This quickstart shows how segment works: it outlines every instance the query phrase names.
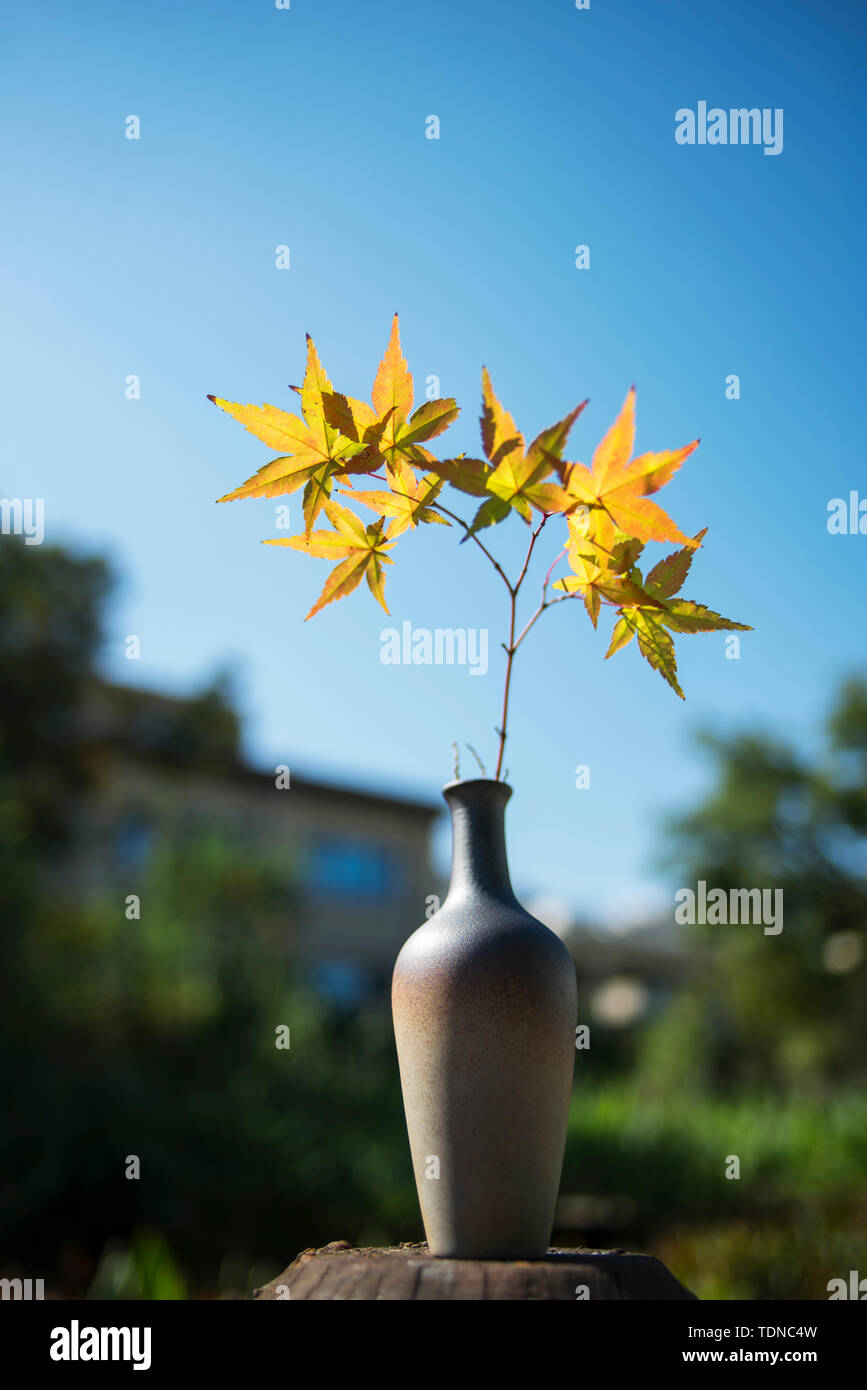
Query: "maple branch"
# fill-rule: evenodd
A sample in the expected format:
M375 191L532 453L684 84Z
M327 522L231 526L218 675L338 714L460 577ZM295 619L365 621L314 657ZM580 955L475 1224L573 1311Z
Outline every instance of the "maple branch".
M509 639L505 648L507 656L503 700L500 728L494 731L499 734L499 746L494 780L500 780L507 736L507 729L512 672L514 659L519 643L515 641L515 635L518 594L526 576L537 540L548 519L546 512L532 533L528 548L520 574L514 586L509 585L510 600Z
M531 629L542 614L549 608L565 601L582 598L581 594L566 594L540 603L539 607L525 626L515 643L516 652Z
M241 405L210 394L209 399L266 444L277 433L297 442L296 452L275 461L282 467L263 484L260 472L218 501L294 492L305 474L303 535L265 541L340 559L308 617L357 588L365 572L373 595L384 607L382 562L392 545L386 528L393 525L396 534L423 521L448 520L463 529L462 542L471 538L503 581L509 593L508 641L501 644L507 657L495 780L509 775L502 771L515 655L544 611L555 604L581 597L595 629L603 601L617 610L630 633L616 626L609 656L637 631L639 652L681 698L672 633L752 630L692 601L678 597L695 551L700 548L706 527L690 540L657 504L646 500L665 485L699 444L698 438L682 448L632 457L635 428L635 387L630 388L619 415L594 454L592 468L562 459L567 437L585 402L527 446L515 423L495 395L487 369L482 369L484 459L461 456L439 462L418 445L441 434L460 413L453 398L427 402L411 415L412 379L400 347L398 319L394 314L388 346L375 375L372 408L333 390L309 334L303 386L290 388L301 396L300 417L267 406ZM570 525L576 552L569 557L574 573L554 599L548 597L550 580L562 551L547 570L537 608L516 636L518 598L528 574L536 543L551 514L542 509L546 497ZM504 519L511 509L518 510L532 531L522 567L514 583L475 532ZM433 500L445 482L485 500L473 524ZM359 518L340 505L333 516L328 506L333 477L346 485L339 492L380 514L358 539ZM683 548L660 560L645 580L635 564L647 541L677 541ZM391 499L355 492L352 476L371 476L388 485ZM324 505L334 530L311 544L313 522ZM427 480L416 475L429 460L438 471ZM562 486L543 484L553 468ZM541 517L534 529L532 505Z
M514 642L516 618L516 591L512 589L510 595L510 621L509 644L506 648L507 657L503 701L500 727L494 731L499 734L499 745L498 756L495 773L495 780L499 780L502 766L507 735L507 727L511 679L514 657L516 648Z
M548 569L544 578L539 606L525 626L514 644L516 652L532 627L545 610L566 598L578 597L578 595L565 595L551 600L547 600L547 591L552 572L558 563L562 560L565 550L557 554Z
M502 567L466 521L436 500L429 507L458 524L467 533L465 537L473 540L502 579L509 593L509 630L508 643L501 644L506 653L506 666L500 726L494 729L500 739L494 780L500 780L507 738L508 720L514 656L530 630L546 608L578 595L567 595L551 600L547 600L547 590L553 570L562 558L563 552L557 554L549 567L543 580L541 601L536 611L516 638L518 596L527 575L537 541L549 518L550 513L543 513L540 520L533 530L520 572L514 584L509 579ZM395 489L392 482L381 474L373 472L372 476L388 482L397 495L408 496Z
M546 595L548 585L553 571L556 566L563 558L566 552L566 547L564 546L551 563L543 581L542 592L542 600L544 600Z
M523 567L515 586L516 596L526 576L527 572L536 542L548 519L548 514L544 513L537 527L533 530Z

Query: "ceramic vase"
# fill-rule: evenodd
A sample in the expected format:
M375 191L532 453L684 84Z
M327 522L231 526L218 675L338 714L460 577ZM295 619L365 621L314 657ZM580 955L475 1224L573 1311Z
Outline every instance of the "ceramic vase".
M504 819L511 788L499 781L476 779L449 783L443 793L452 817L452 870L449 892L440 909L406 941L396 962L392 987L392 1009L403 1097L413 1165L427 1241L434 1256L463 1258L528 1259L543 1257L549 1245L563 1157L574 1061L577 1002L575 970L568 951L556 935L522 908L512 890L508 868Z

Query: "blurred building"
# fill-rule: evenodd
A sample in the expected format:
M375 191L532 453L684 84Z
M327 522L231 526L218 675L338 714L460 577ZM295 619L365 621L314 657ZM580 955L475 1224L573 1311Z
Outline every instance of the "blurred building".
M388 991L394 960L405 938L430 914L447 887L430 867L431 827L443 808L438 804L300 776L287 766L267 773L250 768L240 753L239 720L228 697L217 688L185 698L94 681L78 718L77 736L86 753L91 782L80 806L75 840L60 869L64 889L79 897L108 889L128 895L141 884L150 858L160 844L177 846L197 833L218 832L230 841L285 867L295 904L287 925L287 951L316 990L346 1007ZM554 921L541 902L527 905L560 934L574 959L581 993L595 1022L609 1029L629 1028L660 1011L689 974L691 963L673 932L663 926L611 933L565 919Z
M216 691L188 699L96 682L80 715L78 735L87 752L92 782L82 802L78 834L61 870L65 887L78 896L111 887L132 894L159 843L179 844L198 831L223 833L235 844L285 864L295 904L287 931L287 947L305 977L334 1001L348 1006L389 987L393 962L404 940L425 918L427 899L442 890L430 867L429 841L432 824L441 808L434 804L301 777L288 766L267 774L253 769L240 756L238 720L229 703Z
M617 926L600 927L593 922L576 920L565 903L542 894L526 903L527 908L562 939L575 963L580 1004L588 1020L610 1030L630 1029L661 1013L698 966L697 957L674 922L673 907L667 919L664 913L664 900L648 903L645 895L637 899L628 918L618 914Z
M610 1029L628 1028L640 1024L661 1013L698 966L696 955L685 947L683 935L678 935L674 926L673 909L671 922L647 922L617 931L595 929L589 925L571 924L562 936L575 962L581 996L587 1001L590 1019Z

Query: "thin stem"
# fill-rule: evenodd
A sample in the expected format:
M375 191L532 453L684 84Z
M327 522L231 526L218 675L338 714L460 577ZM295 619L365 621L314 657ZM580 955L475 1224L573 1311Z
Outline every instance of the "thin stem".
M574 594L565 594L553 600L547 600L547 591L552 571L563 556L560 551L549 567L543 582L541 600L537 609L516 639L518 595L527 575L537 541L549 518L548 512L543 514L537 526L533 530L521 570L515 583L511 583L503 568L464 519L451 511L440 502L429 503L431 509L457 523L476 544L501 578L509 593L509 630L508 643L502 644L507 656L500 726L496 731L499 737L498 755L495 773L495 781L501 778L507 734L512 675L515 654L534 624L548 607L578 596ZM379 472L371 475L387 482L393 488L393 484Z
M500 726L496 731L499 735L499 747L495 775L495 780L499 780L501 772L507 735L507 726L512 668L516 647L514 642L516 618L516 591L512 590L510 597L510 622L509 643L506 649L507 657L503 701Z
M566 601L576 599L582 596L578 594L566 594L559 597L541 603L525 626L515 643L515 650L516 652L531 629L544 611L553 606Z
M568 594L553 600L547 600L547 590L553 570L563 557L564 551L560 551L555 557L548 569L544 578L539 606L522 631L514 645L516 651L536 621L547 608L570 597L576 597Z
M547 588L553 571L557 565L563 559L565 552L565 546L555 557L547 571L543 581L542 592L542 600L545 599Z
M548 515L546 512L542 517L537 527L533 530L523 567L515 586L515 594L520 589L527 572L536 542L548 519Z
M500 779L507 737L509 705L513 664L518 645L515 640L515 635L517 608L517 597L527 573L536 542L548 519L548 515L544 514L537 527L533 530L521 572L514 586L509 586L510 596L509 639L506 648L507 657L502 710L500 726L497 731L499 735L499 745L495 776L495 781Z

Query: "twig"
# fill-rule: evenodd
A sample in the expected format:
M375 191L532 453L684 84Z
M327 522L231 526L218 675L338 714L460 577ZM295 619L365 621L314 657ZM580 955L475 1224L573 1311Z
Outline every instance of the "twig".
M483 777L487 777L485 765L473 745L466 743L466 747L472 754L478 764Z

